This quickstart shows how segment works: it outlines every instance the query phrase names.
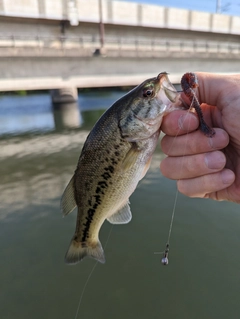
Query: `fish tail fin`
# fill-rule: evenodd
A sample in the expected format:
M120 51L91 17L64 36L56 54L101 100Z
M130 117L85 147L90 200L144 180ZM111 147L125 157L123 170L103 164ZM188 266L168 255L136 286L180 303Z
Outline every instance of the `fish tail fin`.
M65 262L68 264L75 264L81 261L83 258L88 257L95 259L101 263L105 263L105 257L103 249L101 244L100 241L94 242L79 242L74 239L72 239L68 250L65 257Z

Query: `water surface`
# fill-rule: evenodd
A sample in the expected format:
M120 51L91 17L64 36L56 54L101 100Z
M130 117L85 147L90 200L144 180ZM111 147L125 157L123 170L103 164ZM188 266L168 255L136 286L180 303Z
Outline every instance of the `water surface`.
M175 182L165 179L159 171L159 165L163 156L159 147L154 156L150 170L130 199L133 218L129 225L113 226L106 222L103 226L99 237L104 246L111 230L111 233L105 251L107 261L105 265L98 264L88 284L83 297L78 317L82 319L128 318L209 319L225 318L238 319L240 311L239 295L240 291L239 273L240 263L240 205L229 203L187 198L179 193L170 243L169 266L161 266L161 256L153 253L164 250L167 238L176 192ZM1 255L0 270L1 276L0 305L0 317L5 319L48 318L66 319L74 318L81 292L95 261L87 259L75 266L64 265L64 256L75 228L76 211L62 219L59 207L60 197L75 168L81 148L90 128L103 111L101 105L107 106L112 97L99 95L97 91L94 96L81 96L79 105L82 105L80 127L60 129L55 127L54 116L48 95L41 95L30 97L7 97L8 103L0 99L1 136L0 141L0 249ZM12 105L12 113L6 108L10 100ZM90 103L83 107L84 103L89 97ZM114 92L114 98L121 92Z

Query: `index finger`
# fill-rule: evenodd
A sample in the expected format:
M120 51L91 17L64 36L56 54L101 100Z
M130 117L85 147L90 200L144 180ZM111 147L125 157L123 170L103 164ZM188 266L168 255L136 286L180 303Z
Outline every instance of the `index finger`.
M182 135L195 130L198 129L199 125L199 121L196 115L188 110L175 110L168 114L164 117L162 122L161 129L164 133L170 136Z

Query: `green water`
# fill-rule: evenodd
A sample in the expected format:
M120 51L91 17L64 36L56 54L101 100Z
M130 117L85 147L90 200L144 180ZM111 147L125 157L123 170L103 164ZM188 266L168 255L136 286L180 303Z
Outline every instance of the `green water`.
M111 231L105 251L107 263L103 265L98 264L89 281L84 293L77 318L86 319L127 318L208 319L223 318L238 319L240 315L240 252L240 206L229 203L187 198L179 194L178 198L170 243L169 266L161 266L161 256L153 253L165 249L176 192L176 183L163 177L159 170L159 164L163 156L159 147L154 156L150 170L130 199L133 218L128 225L112 226L106 221L100 232L100 239L104 246ZM75 168L82 145L92 120L97 113L92 112L92 116L83 115L85 123L80 129L47 132L36 134L28 134L3 137L0 141L0 252L1 256L0 267L1 284L0 295L0 319L40 319L44 318L63 319L75 318L80 295L95 261L87 259L75 266L64 265L64 256L75 228L76 211L62 219L59 206L60 197Z

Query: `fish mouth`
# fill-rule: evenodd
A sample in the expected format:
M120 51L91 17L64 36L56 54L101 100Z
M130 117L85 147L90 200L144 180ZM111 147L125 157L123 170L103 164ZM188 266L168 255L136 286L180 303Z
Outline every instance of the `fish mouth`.
M157 94L157 98L159 98L163 103L166 107L165 110L168 110L173 107L175 108L179 107L182 103L181 104L180 94L175 88L169 80L167 72L161 72L157 77L158 82L159 80L159 90Z

